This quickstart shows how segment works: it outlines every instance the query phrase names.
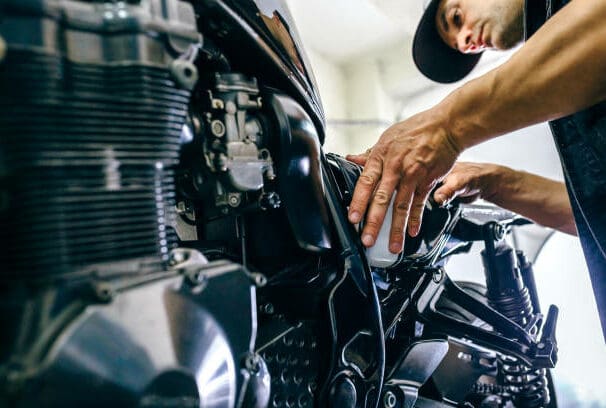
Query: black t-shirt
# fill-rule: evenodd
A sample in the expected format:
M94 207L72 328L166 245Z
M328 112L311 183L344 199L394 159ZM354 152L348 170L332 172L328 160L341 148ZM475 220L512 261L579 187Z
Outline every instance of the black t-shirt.
M552 132L560 157L579 235L586 260L599 313L604 337L606 341L606 100L594 106L569 116L550 122ZM566 4L569 0L526 0L525 13L525 34L527 39L543 25L549 18Z

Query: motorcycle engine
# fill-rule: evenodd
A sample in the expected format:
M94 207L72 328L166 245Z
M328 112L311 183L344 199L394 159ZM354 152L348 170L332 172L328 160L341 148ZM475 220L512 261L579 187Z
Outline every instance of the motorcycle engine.
M253 353L256 324L255 290L243 266L224 260L212 263L195 250L178 249L175 175L183 142L187 141L189 104L199 73L194 63L202 44L192 4L175 0L158 0L117 2L95 1L37 1L5 0L0 3L0 37L6 48L0 57L0 235L3 249L0 253L0 308L5 317L0 337L0 405L29 406L235 406L252 389L261 400L268 391L266 366ZM228 147L234 184L244 190L257 187L259 180L249 175L246 162L252 151L235 139ZM205 157L220 168L222 156L209 146ZM227 306L219 294L229 291L234 297ZM227 121L226 137L233 136L235 122ZM255 137L254 122L245 127L248 137ZM268 160L259 160L255 169L268 168ZM218 86L229 95L235 89Z

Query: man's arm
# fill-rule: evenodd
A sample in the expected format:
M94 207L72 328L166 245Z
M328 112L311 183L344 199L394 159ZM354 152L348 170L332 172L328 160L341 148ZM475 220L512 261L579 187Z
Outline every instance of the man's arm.
M442 186L435 191L434 197L437 202L442 204L456 198L464 202L471 202L481 198L532 220L541 225L553 228L566 233L576 235L576 229L572 210L565 185L563 183L525 172L494 164L457 162L450 173L444 178Z
M602 0L573 0L556 14L505 63L496 69L456 90L435 108L443 109L449 119L447 126L455 143L462 150L496 136L533 124L558 118L581 110L606 99L606 2Z
M373 245L385 216L386 208L393 193L397 190L390 239L390 252L401 251L405 227L413 237L418 233L424 204L431 189L450 169L461 151L471 146L500 135L526 126L570 114L606 99L606 0L574 0L546 23L510 60L500 67L458 89L433 108L412 117L389 128L381 137L368 156L352 158L365 167L355 189L349 213L350 222L357 222L367 213L362 239L366 246Z

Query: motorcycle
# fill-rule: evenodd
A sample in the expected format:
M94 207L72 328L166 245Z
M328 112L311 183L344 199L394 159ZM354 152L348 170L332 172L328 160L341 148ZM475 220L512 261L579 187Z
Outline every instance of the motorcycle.
M345 215L360 168L337 155L324 153L325 121L317 87L292 19L283 0L1 0L0 5L0 209L1 263L0 402L1 406L284 407L557 407L549 370L557 361L556 306L541 314L531 263L504 238L525 220L501 209L456 203L444 208L428 202L420 236L407 237L404 252L394 259L367 253ZM451 280L446 271L447 259L467 251L473 242L482 241L486 285Z

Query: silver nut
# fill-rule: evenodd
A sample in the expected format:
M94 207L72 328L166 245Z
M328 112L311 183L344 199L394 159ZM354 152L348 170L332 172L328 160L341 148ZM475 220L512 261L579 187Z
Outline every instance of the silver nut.
M395 408L397 403L397 398L395 394L391 391L387 391L384 395L383 402L383 406L386 408Z

